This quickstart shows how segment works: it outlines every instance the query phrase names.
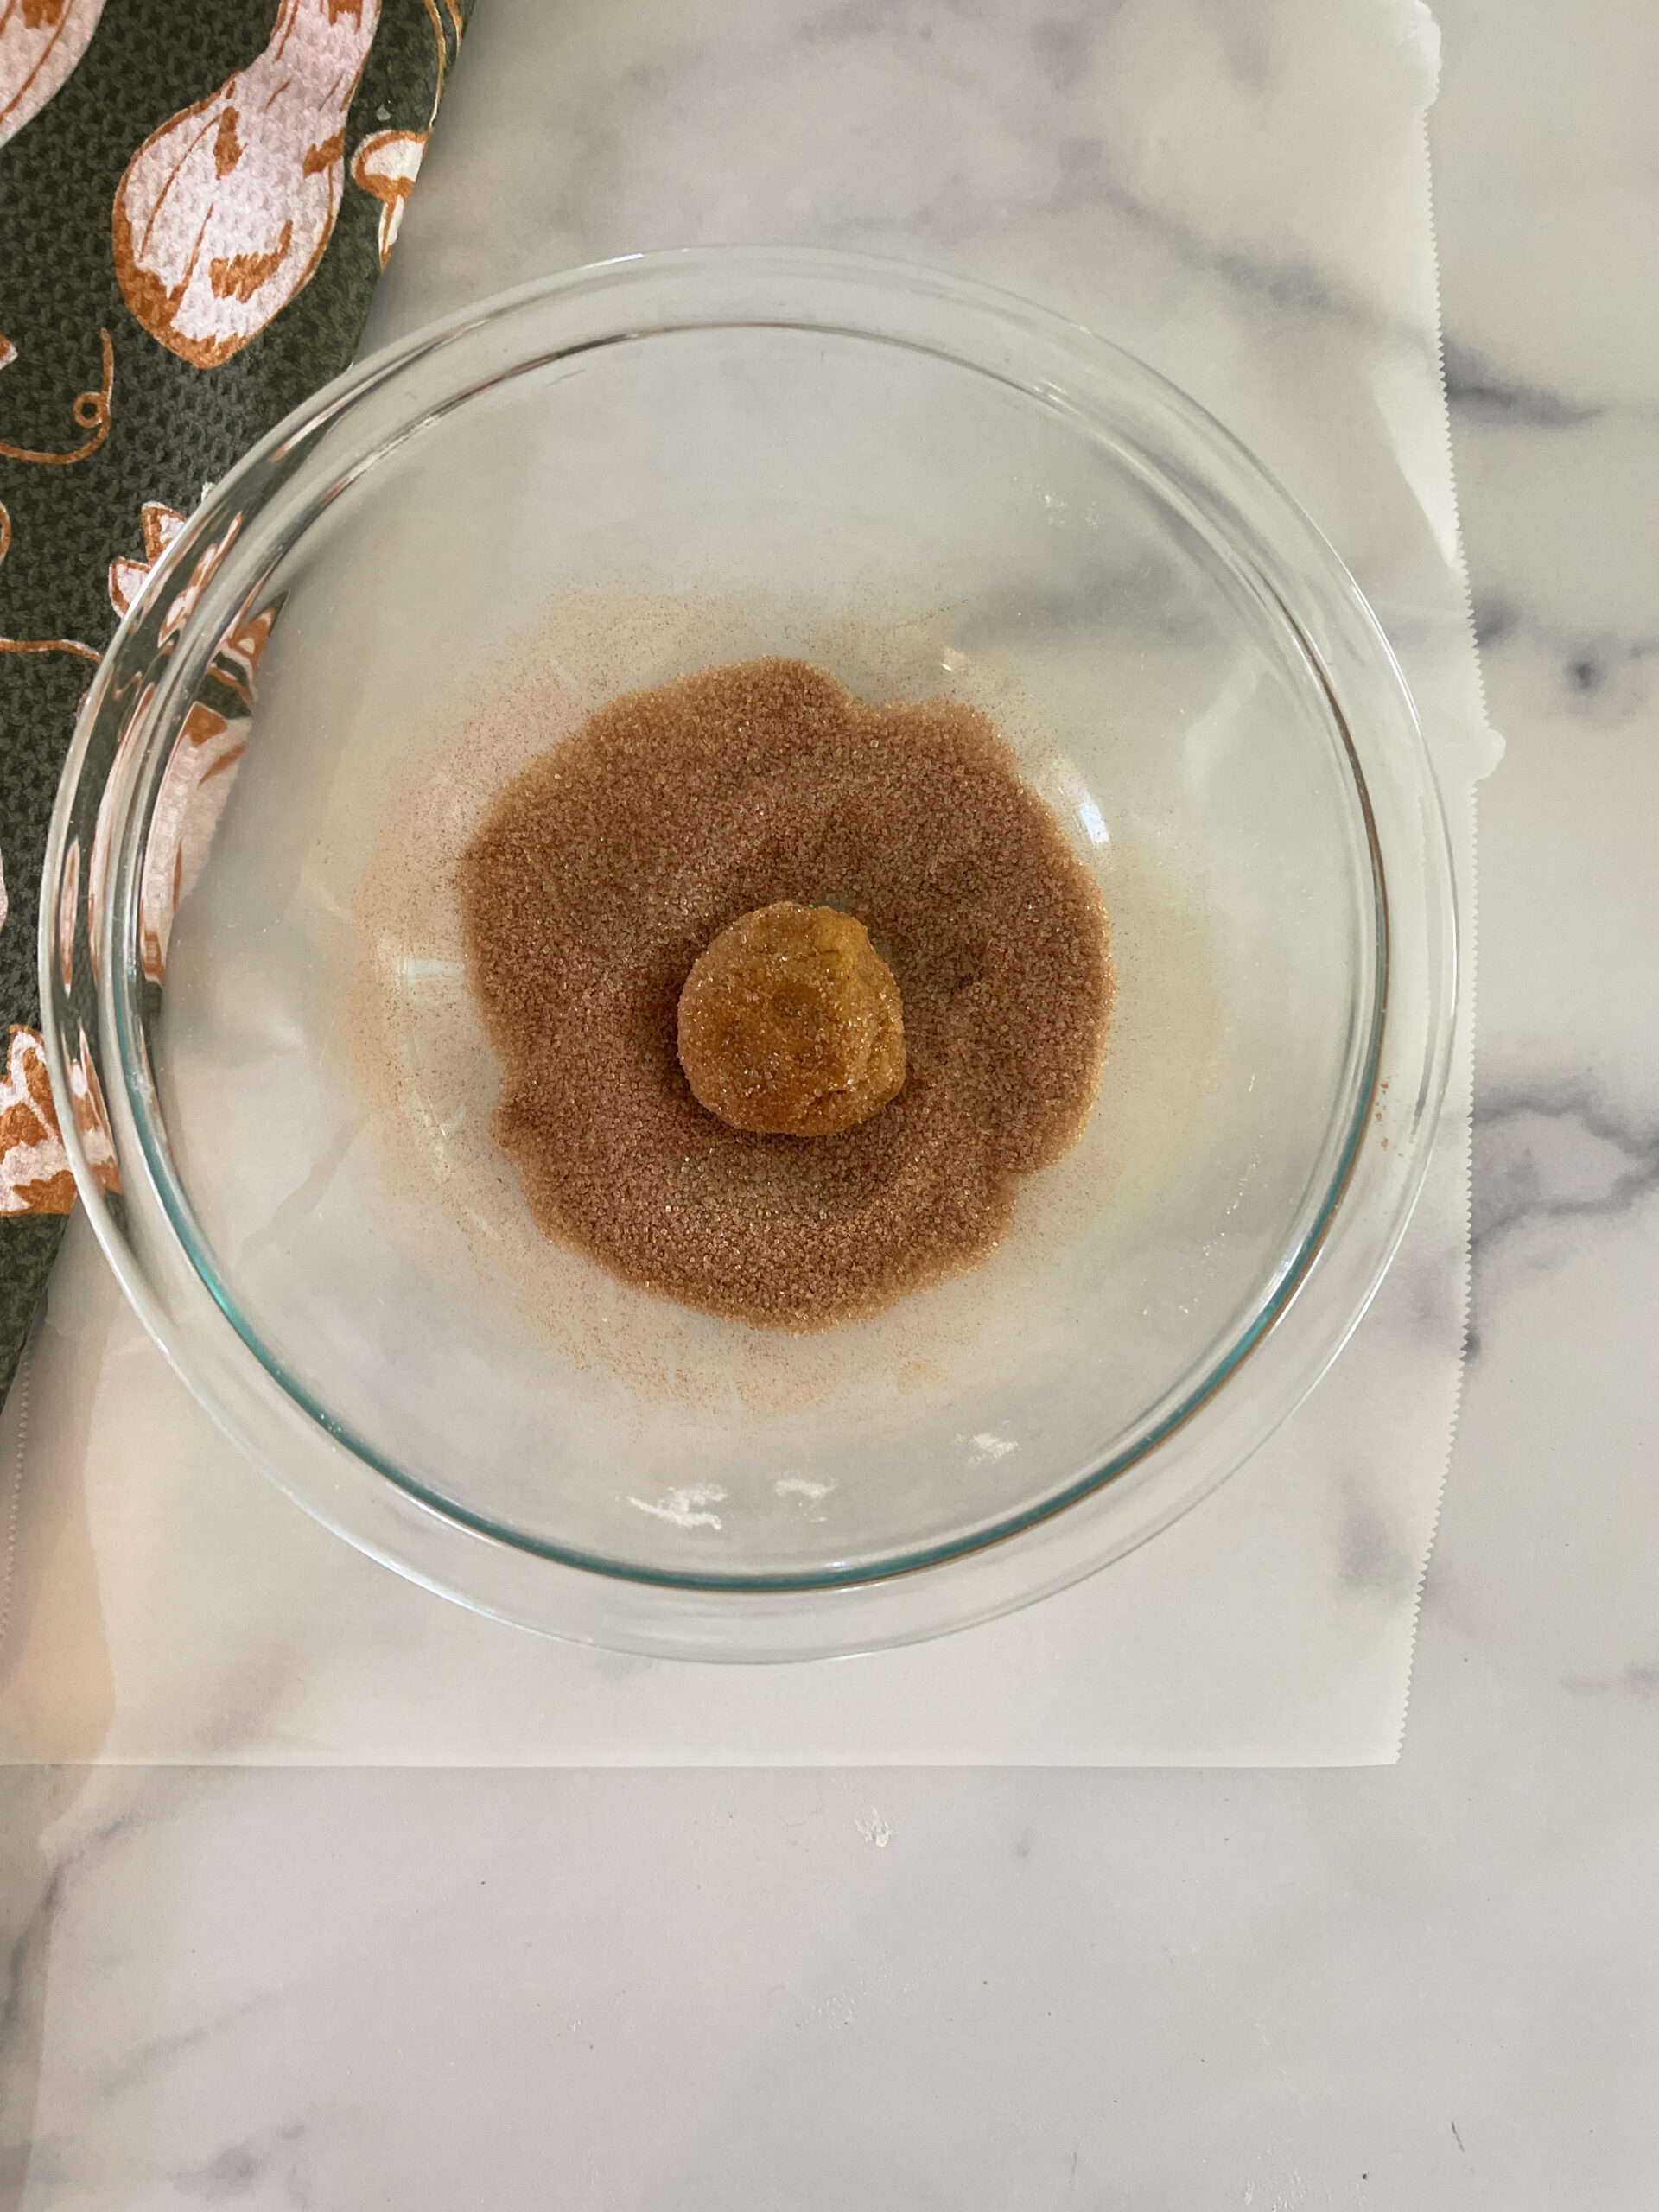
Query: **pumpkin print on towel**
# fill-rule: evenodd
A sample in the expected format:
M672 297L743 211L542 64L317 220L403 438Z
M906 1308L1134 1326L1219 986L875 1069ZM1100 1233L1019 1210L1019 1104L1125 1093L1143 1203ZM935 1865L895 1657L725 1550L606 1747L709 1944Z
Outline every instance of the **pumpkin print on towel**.
M66 1214L73 1209L75 1193L73 1175L60 1135L41 1038L27 1027L11 1027L4 1067L0 1071L0 1215L27 1213Z
M350 167L353 181L382 202L378 227L378 258L383 270L387 264L401 225L404 207L417 176L430 133L385 129L371 135L359 147Z
M0 0L0 146L16 135L54 95L77 67L98 24L106 0Z
M158 984L164 981L167 950L178 906L200 878L245 747L250 724L247 717L228 718L200 701L191 706L174 744L162 778L147 838L140 888L139 948L141 970L149 981Z
M245 748L250 726L248 715L226 715L204 700L192 703L172 747L150 819L140 881L139 955L141 971L153 983L163 982L168 946L177 907L199 879ZM153 685L141 696L123 728L115 765L100 800L94 831L88 886L88 927L95 976L100 969L99 936L103 893L111 861L112 797L121 779L117 770L143 738ZM145 559L117 557L109 566L109 593L117 613L124 615L148 581L151 569L186 524L180 512L154 501L143 503L141 517ZM251 709L258 663L269 639L276 609L271 605L232 626L214 656L209 671L226 690ZM164 640L175 634L239 526L239 516L199 560L188 585L168 608L160 632Z
M213 94L163 124L135 153L117 189L113 212L114 258L123 295L135 318L164 346L200 369L213 368L232 357L303 289L318 265L333 232L343 188L345 120L378 25L380 0L284 0L266 50Z
M100 1080L83 1025L79 1027L79 1052L67 1064L71 1111L86 1165L101 1191L120 1193L122 1186L114 1143Z
M108 588L111 603L118 617L124 617L146 582L153 567L183 528L187 517L160 502L146 501L141 510L141 527L144 549L144 558L116 556L108 566ZM240 514L232 517L221 537L210 543L199 559L188 582L170 603L158 633L161 645L168 647L179 634L201 593L242 527ZM212 483L203 483L202 499L213 488Z
M186 516L158 501L144 501L141 508L141 529L143 544L143 558L116 555L108 566L108 587L110 601L118 618L124 617L137 598L153 567L186 524ZM204 497L211 486L204 485Z

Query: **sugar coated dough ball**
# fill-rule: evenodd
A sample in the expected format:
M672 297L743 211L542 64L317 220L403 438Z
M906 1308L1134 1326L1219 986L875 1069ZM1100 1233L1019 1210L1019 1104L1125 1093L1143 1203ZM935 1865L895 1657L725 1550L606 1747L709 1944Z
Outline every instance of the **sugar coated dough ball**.
M834 1135L870 1117L901 1089L906 1068L901 1004L897 984L858 919L827 906L808 907L785 901L753 911L730 925L710 944L693 966L678 1002L677 1039L681 1064L698 1103L733 1126L751 1132L801 1136Z

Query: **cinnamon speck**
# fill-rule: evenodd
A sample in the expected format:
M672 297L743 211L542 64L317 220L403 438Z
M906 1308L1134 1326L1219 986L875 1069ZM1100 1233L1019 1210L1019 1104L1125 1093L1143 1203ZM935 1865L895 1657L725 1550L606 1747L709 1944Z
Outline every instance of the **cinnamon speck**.
M863 1316L985 1258L1007 1228L1020 1179L1058 1160L1081 1133L1098 1079L1114 991L1108 926L1096 885L989 720L950 701L872 706L808 662L767 659L728 664L613 700L518 777L499 798L464 852L458 875L468 976L502 1074L493 1128L541 1230L645 1290L753 1325L810 1332ZM784 901L855 915L895 982L903 1004L904 1086L869 1118L830 1135L770 1135L734 1127L697 1102L676 1049L680 996L699 956L740 918Z

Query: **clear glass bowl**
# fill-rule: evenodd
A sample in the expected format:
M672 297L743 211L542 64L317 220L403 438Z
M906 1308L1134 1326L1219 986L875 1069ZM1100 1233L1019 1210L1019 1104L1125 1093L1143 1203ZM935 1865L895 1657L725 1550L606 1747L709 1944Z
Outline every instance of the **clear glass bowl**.
M166 550L104 660L77 730L54 818L41 944L48 1052L80 1192L128 1295L195 1394L279 1484L353 1542L430 1586L534 1628L639 1650L712 1659L798 1658L916 1639L1009 1609L1094 1571L1171 1522L1255 1448L1319 1377L1371 1296L1410 1214L1446 1080L1456 975L1451 869L1432 770L1398 670L1357 588L1312 524L1211 418L1097 336L978 284L855 257L782 251L689 252L617 262L528 287L380 355L317 395L217 487ZM866 696L963 696L991 709L1100 882L1114 923L1120 998L1099 1103L1076 1151L1025 1189L1009 1237L982 1268L841 1332L797 1338L721 1322L632 1291L537 1237L486 1128L497 1077L461 978L448 867L490 787L604 696L714 661L774 651L823 660Z

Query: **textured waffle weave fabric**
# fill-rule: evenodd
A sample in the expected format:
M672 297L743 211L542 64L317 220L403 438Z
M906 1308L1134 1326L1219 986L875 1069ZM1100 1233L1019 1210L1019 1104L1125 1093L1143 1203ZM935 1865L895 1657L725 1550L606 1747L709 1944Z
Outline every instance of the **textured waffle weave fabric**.
M203 493L257 437L351 359L429 136L472 0L0 0L0 1397L9 1387L74 1197L41 1050L34 948L41 861L52 801L79 703L102 650L158 555Z

